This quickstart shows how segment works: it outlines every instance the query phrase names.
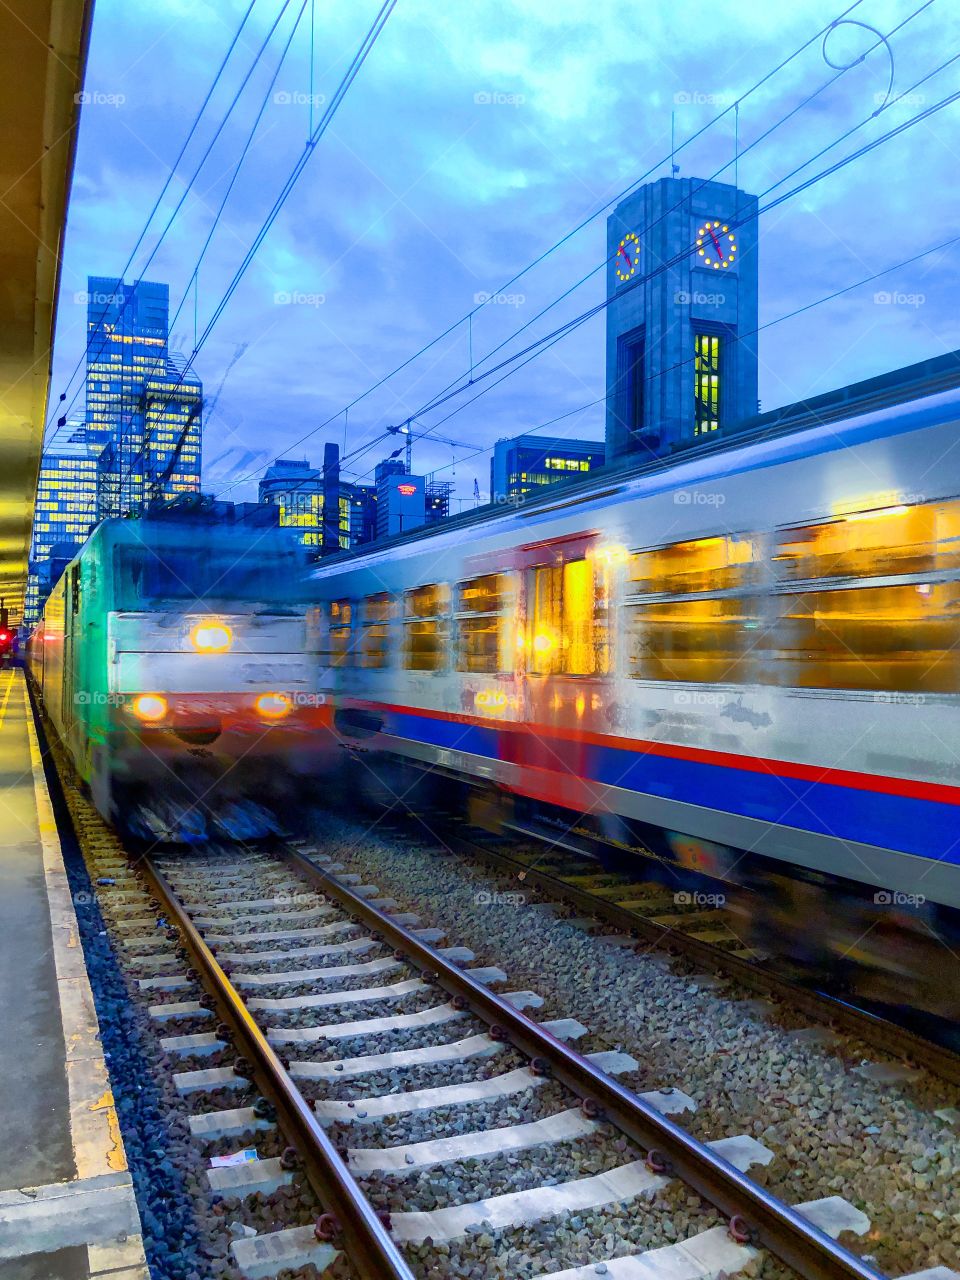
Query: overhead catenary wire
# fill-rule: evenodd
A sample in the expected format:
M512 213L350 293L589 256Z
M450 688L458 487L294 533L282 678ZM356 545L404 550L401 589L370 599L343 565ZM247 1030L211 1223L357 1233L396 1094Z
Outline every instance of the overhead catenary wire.
M284 452L292 452L372 394L450 335L484 308L491 299L506 291L563 246L604 212L623 199L661 167L666 159L660 158L626 187L582 220L488 295L487 299L479 303L390 371L378 379L328 418L287 446ZM840 23L861 4L862 0L854 1L767 72L731 104L720 111L676 148L672 148L668 158L688 147L759 90L775 76ZM217 493L222 497L238 485L255 478L264 468L259 468L232 481Z
M385 0L363 39L359 48L341 79L317 126L308 141L250 245L188 358L179 372L177 381L169 392L161 413L171 404L194 362L254 258L257 250L273 224L314 151L318 142L322 138L384 28L398 0Z
M481 365L504 348L513 340L528 329L554 307L569 296L578 288L610 264L616 254L606 257L586 275L572 285L528 321L522 325L488 352L476 363ZM800 103L766 130L746 148L738 152L737 160L767 138L782 124L791 118L845 72L847 68L841 70L824 85L809 95ZM479 380L474 365L468 382L464 383L462 374L438 393L433 404L428 403L403 420L408 422L412 421L432 408L445 402L447 393L458 387L461 391L467 389ZM839 145L844 139L876 117L878 113L874 112L840 136L793 172L798 172L834 146ZM933 0L926 0L922 4L864 53L863 57L881 44L886 44L887 40L925 9L929 7ZM892 105L914 91L918 86L943 70L957 59L951 58L941 64L933 71L885 105ZM696 247L692 244L667 263L661 264L660 270L632 282L631 286L642 283L671 266L676 265ZM681 208L686 196L669 208L644 229L645 233L658 224L671 213ZM766 212L782 200L788 199L804 188L800 187L786 194L758 211L757 216L761 213ZM701 188L708 181L712 181L727 169L735 161L729 160L709 178L700 183ZM789 173L777 183L760 193L757 199L761 199L793 175ZM894 130L870 145L870 149L896 135L899 130ZM734 219L730 219L729 226L741 226L750 219ZM811 185L835 170L827 170L811 179ZM931 114L946 105L950 105L950 100L946 100L930 109ZM922 121L923 113L900 129ZM834 167L840 168L851 159L859 157L855 155ZM429 429L422 434L429 434ZM621 294L627 290L621 290Z
M131 267L153 220L176 175L179 166L207 108L253 9L258 0L251 0L237 28L207 92L197 112L159 193L119 276L121 282ZM83 386L78 389L66 410L59 409L79 371L86 362L91 336L88 332L86 339L86 346L71 374L56 407L51 409L51 418L46 422L45 433L49 428L53 413L63 417L69 414ZM148 266L172 225L172 218L164 229L148 260ZM199 166L186 185L177 209L181 207L199 172ZM109 303L105 303L94 329L94 334L99 332L109 309ZM121 319L130 299L125 298L121 308ZM106 343L105 338L97 353L97 358L104 351Z
M693 250L694 245L689 245L642 276L638 276L621 287L617 294L607 297L483 372L475 373L471 383L458 383L422 406L403 420L408 423L454 399L495 374L522 360L519 369L531 361L524 358L551 347L557 341L605 310L614 300L650 281L685 260ZM805 180L760 208L750 218L730 219L729 227L739 227L799 194L890 140L960 99L960 90L945 97L871 142L864 145L841 160ZM388 429L380 437L359 448L364 453L393 434ZM427 427L420 435L421 439L429 437L431 428Z
M732 343L740 342L854 291L953 246L960 244L960 235L955 235L865 277L834 290L829 293L764 322L753 329L730 337ZM533 434L599 405L606 405L611 397L606 393L531 428L524 434ZM663 368L643 379L644 385L648 385L664 375L677 369L693 365L696 357L690 356ZM463 464L478 456L492 451L494 446L485 446L459 458L458 463ZM443 417L435 426L440 426L473 403L473 399ZM446 464L434 469L438 472L448 469Z

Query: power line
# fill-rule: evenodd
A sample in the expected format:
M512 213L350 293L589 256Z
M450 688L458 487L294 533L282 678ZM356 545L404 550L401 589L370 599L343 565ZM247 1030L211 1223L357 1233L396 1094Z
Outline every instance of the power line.
M560 302L562 301L588 280L609 265L615 255L605 258L585 276L571 286L528 321L484 355L478 363L483 364L501 350ZM848 68L844 68L808 96L800 103L766 130L746 148L738 153L738 159L748 152L771 135L777 128L797 114L800 110L815 98L826 88L842 76ZM449 397L445 394L458 386L462 391L481 379L476 376L475 367L471 372L469 382L463 383L463 373L438 393L434 403L428 403L411 416L411 420L432 408L444 403ZM926 1L904 19L885 36L881 35L876 43L860 57L864 58L881 44L885 44L893 34L900 30L909 22L932 4L933 0ZM678 264L695 246L691 245L688 250L683 251L668 263L664 264L655 272L631 282L630 287L640 284L660 273L670 266ZM687 197L683 197L658 217L648 226L643 229L645 234L651 230L653 226L659 225L669 214L681 208L685 202ZM834 141L831 146L837 145L845 138L875 117L877 112L872 115ZM700 183L696 190L702 188L707 182L712 181L727 169L733 161L728 161L709 178ZM955 59L951 59L941 65L918 83L922 83L933 75L937 74ZM735 226L744 225L744 220L733 219L729 224ZM771 187L760 193L757 199L761 199L775 188ZM905 94L913 91L918 86L914 85L909 90L905 90L895 101L900 100ZM830 171L825 172L810 181L818 181L820 177L827 176ZM790 192L781 198L786 199L797 192ZM801 168L812 162L816 156L806 162ZM766 208L772 208L778 202L773 202ZM628 289L620 289L620 295L624 294ZM774 185L780 185L787 179L781 179L781 182ZM757 216L766 210L758 210ZM895 136L892 132L889 136ZM818 155L825 153L821 151ZM831 148L827 147L824 151Z
M176 158L170 168L169 173L121 273L120 280L125 277L165 196L223 73L257 0L252 0L245 12L198 111ZM48 430L54 412L59 413L59 408L86 358L91 337L87 334L87 349L81 354L61 396L56 410L51 410L51 417L45 425L44 434ZM110 304L106 303L93 332L99 332ZM155 253L169 228L169 222L153 251ZM76 400L76 394L70 404L61 416L68 415ZM120 314L121 319L129 300L125 298ZM196 172L187 185L187 191L197 176ZM102 344L97 354L101 354L106 344Z
M403 420L408 423L456 398L472 387L521 360L520 369L530 362L526 355L532 358L607 308L614 300L647 283L687 258L695 246L691 244L644 275L635 277L615 294L608 297L486 370L474 376L470 383L456 385L424 405ZM946 97L825 169L807 179L758 209L756 214L748 218L730 218L728 226L740 227L806 190L919 123L960 99L959 91ZM390 435L388 431L362 449L363 453ZM426 439L432 428L425 428L420 437Z
M589 215L490 294L490 299L507 290L587 226L606 210L623 199L676 152L681 152L723 119L811 46L824 37L858 7L862 0L854 0L851 4L758 80L733 103L721 111L680 145L641 174L619 193ZM393 369L375 382L334 414L288 446L286 451L293 451L358 404L470 320L488 304L489 298L470 310ZM236 479L219 491L219 497L254 477L264 468L259 468Z
M379 37L398 0L385 0L336 89L319 122L248 249L178 377L161 413L169 406L202 348L254 258L257 250L269 231L315 150L316 145L323 136Z
M930 256L960 243L960 235L956 235L858 280L770 320L745 333L731 336L730 342L739 342L758 334L876 281L896 271L912 265ZM525 434L533 434L568 418L609 401L610 395L604 394L577 407L529 429ZM643 379L644 384L648 384L670 372L693 364L697 357L691 356L664 368ZM458 459L460 465L479 455L490 452L494 446L486 446ZM456 409L438 422L437 427L462 410ZM450 463L434 469L439 472L445 470Z

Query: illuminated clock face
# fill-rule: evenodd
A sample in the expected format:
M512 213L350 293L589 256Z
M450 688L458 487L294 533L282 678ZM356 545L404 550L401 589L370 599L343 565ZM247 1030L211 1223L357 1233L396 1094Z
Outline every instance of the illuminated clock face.
M697 230L696 244L699 265L718 270L732 266L736 260L738 246L736 236L727 225L719 220L707 220Z
M640 251L640 242L638 236L631 231L620 241L615 260L615 267L617 279L622 282L629 280L633 277L638 267Z

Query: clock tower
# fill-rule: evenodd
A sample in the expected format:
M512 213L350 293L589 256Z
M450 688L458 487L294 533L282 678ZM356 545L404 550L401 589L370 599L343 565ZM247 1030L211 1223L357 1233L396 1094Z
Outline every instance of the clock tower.
M731 185L692 178L664 178L644 185L618 205L607 222L606 453L608 463L666 455L678 444L723 431L726 425L757 414L758 360L757 198Z

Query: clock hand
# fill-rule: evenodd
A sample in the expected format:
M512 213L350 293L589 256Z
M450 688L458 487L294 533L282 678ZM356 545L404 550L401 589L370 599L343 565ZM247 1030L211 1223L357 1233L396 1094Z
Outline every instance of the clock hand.
M713 242L719 258L723 261L723 255L721 247L717 238L712 229L708 231Z

